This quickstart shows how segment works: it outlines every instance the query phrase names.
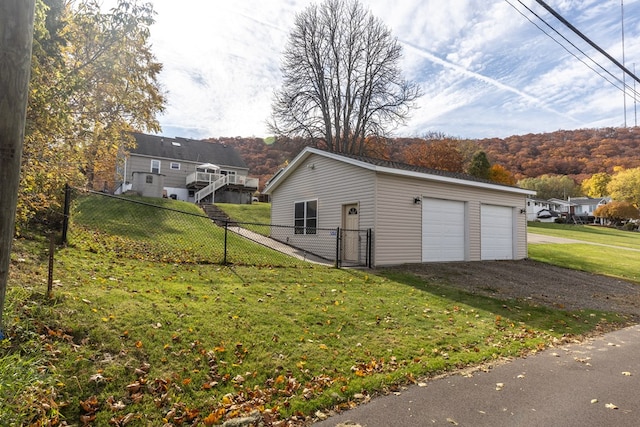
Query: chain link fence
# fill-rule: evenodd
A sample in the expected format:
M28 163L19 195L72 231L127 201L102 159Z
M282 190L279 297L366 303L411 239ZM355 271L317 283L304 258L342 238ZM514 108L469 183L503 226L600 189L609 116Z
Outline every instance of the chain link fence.
M201 263L283 267L322 264L338 267L347 266L371 266L371 250L372 234L370 230L316 229L302 233L299 227L268 224L235 222L227 218L207 216L200 207L192 203L135 196L118 196L68 187L65 199L65 218L62 235L63 242L93 252L153 261L181 263Z

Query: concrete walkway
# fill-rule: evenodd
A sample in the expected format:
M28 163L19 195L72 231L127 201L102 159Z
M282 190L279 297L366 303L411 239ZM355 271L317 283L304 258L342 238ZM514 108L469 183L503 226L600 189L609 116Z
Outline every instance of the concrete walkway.
M628 427L640 425L640 400L637 395L640 387L640 326L636 325L583 342L549 349L532 356L496 366L491 369L427 381L421 386L411 386L399 393L373 399L368 403L313 425L317 427L354 426L371 427L462 426L485 427L530 427L551 426L576 427L605 426Z
M314 255L303 250L295 248L271 238L241 227L235 226L229 226L228 230L234 233L260 244L269 248L293 257L307 262L329 266L335 266L334 262L325 259Z

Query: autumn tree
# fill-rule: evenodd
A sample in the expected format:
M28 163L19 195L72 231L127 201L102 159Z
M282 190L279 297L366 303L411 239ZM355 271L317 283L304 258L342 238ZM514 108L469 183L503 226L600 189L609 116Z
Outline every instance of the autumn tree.
M611 176L605 172L594 173L590 178L584 180L581 184L581 190L586 196L595 198L600 197L604 197L609 195L607 188L608 185L611 180Z
M640 207L640 167L637 168L622 170L612 176L611 180L607 187L608 192L611 198L616 201L625 201L631 203L636 207Z
M489 179L491 165L484 151L479 151L475 153L467 170L467 173L478 178Z
M367 10L356 0L326 0L320 4L312 4L296 16L294 25L284 52L281 68L283 75L283 86L275 93L272 105L272 118L269 124L270 129L275 135L307 138L317 146L333 152L363 154L366 138L370 136L383 136L398 125L404 123L421 92L417 85L404 79L399 67L402 51L401 46L384 24Z
M522 188L536 191L538 198L547 200L553 198L565 200L569 197L579 196L580 191L574 180L567 176L549 175L545 175L535 178L526 178L518 181L517 185Z
M516 184L517 181L511 172L509 172L503 165L495 164L490 167L489 173L489 179L492 181L503 184L512 186Z
M413 165L453 172L463 172L463 159L462 155L458 149L456 141L449 139L442 139L433 141L425 140L409 145L404 151L404 156L405 162Z
M106 183L113 185L116 157L124 134L131 130L159 131L159 124L155 116L163 109L164 99L157 80L161 67L150 51L149 28L153 21L153 9L147 4L139 4L137 0L119 0L116 7L107 13L103 13L96 2L89 0L70 2L63 0L37 0L32 68L18 212L18 222L24 224L33 218L49 220L52 213L59 211L64 183L103 189Z
M608 219L610 221L615 225L619 225L630 219L640 219L640 212L637 207L630 203L625 201L613 201L611 202L600 206L595 210L594 214L596 217Z
M483 150L476 141L467 139L458 139L456 138L458 150L461 154L463 159L463 170L467 170L474 156L477 152Z

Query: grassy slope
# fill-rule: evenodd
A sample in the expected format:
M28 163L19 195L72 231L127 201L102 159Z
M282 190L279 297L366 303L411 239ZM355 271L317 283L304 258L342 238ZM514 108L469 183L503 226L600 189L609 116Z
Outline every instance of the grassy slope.
M63 416L74 425L93 420L98 426L131 418L129 425L215 424L257 408L266 419L301 418L334 404L349 407L355 393L372 392L417 378L503 356L512 356L542 348L560 337L592 331L598 323L625 321L615 315L590 311L572 313L473 296L403 274L376 275L368 272L297 266L282 268L206 265L178 262L160 262L92 250L76 245L57 251L55 267L56 286L53 299L43 298L46 260L41 257L45 243L23 240L16 242L6 311L8 340L3 341L0 352L5 363L0 371L0 396L17 396L0 404L0 424L21 424ZM93 225L109 223L106 216Z
M255 202L249 205L245 204L244 205L238 204L218 204L217 206L225 212L230 217L236 221L246 223L269 224L271 223L270 213L271 211L271 203L263 203Z

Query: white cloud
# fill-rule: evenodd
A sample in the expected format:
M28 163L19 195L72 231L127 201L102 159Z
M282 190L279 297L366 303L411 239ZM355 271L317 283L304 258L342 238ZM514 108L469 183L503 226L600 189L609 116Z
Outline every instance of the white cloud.
M622 122L622 94L578 61L531 24L504 0L460 0L445 2L438 0L361 0L376 16L383 20L405 46L403 65L407 76L421 84L426 92L408 127L399 129L396 134L421 135L429 129L469 137L497 136L599 125L615 126ZM312 0L238 0L226 3L208 0L153 0L158 22L152 27L152 41L158 60L165 65L160 80L168 92L169 104L161 119L165 134L197 138L227 136L265 136L272 94L280 82L280 57L296 14L310 4ZM620 55L620 3L597 0L548 0L549 4L582 31L613 55ZM640 0L625 0L626 57L628 66L636 62L640 70ZM559 23L532 0L524 3L543 16L566 36L618 75L619 71ZM518 1L508 0L522 10Z

